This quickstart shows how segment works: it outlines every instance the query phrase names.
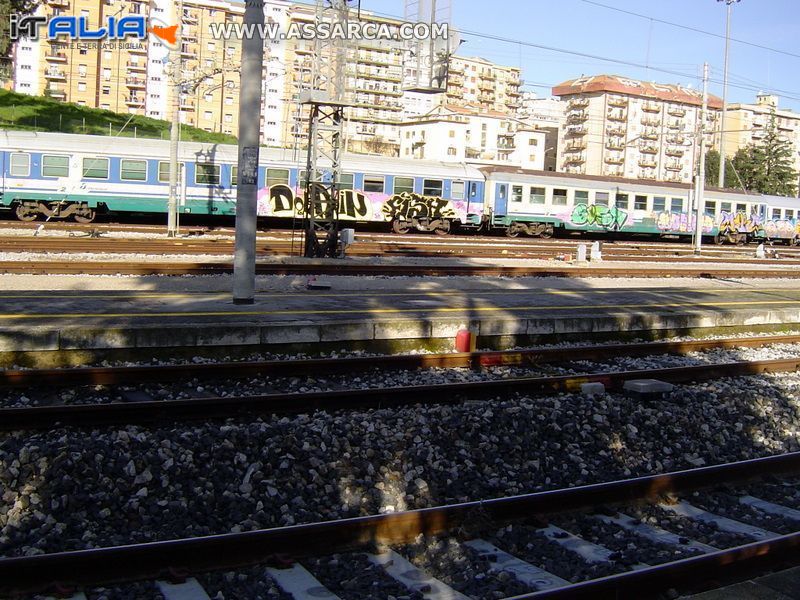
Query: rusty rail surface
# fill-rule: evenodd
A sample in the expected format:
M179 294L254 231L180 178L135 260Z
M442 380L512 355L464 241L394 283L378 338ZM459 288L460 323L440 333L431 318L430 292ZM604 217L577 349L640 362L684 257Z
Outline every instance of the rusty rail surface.
M481 368L485 367L534 365L559 361L604 360L620 356L642 356L650 354L686 354L691 352L742 347L760 347L768 345L800 343L800 335L777 335L773 336L741 337L718 339L593 345L565 347L549 347L524 350L418 354L291 360L239 361L161 365L0 370L0 388L13 388L35 386L116 385L121 384L180 380L187 378L203 379L247 377L261 375L285 376L350 372L377 369Z
M327 555L376 544L399 544L411 542L419 535L437 535L465 525L490 529L500 523L604 505L655 499L667 493L676 494L768 475L794 473L800 470L800 453L795 452L739 462L563 489L383 515L369 516L240 533L21 557L0 559L0 593L30 593L73 586L86 587L124 581L156 578L176 572L196 572L268 562L277 557L295 559L308 556ZM649 595L664 587L704 580L742 568L755 561L762 565L783 557L800 546L800 534L793 534L707 555L573 585L564 589L525 595L516 598L602 598L609 594L616 598L642 598L642 591Z
M65 426L81 427L120 424L138 424L237 417L256 414L294 414L319 410L370 409L416 404L458 403L477 396L523 393L530 395L579 391L583 383L602 382L608 390L619 390L628 379L655 378L675 383L800 370L800 358L794 358L643 370L557 376L531 377L386 388L351 389L301 393L283 393L230 397L193 398L172 400L101 404L80 404L0 409L0 430L48 429Z

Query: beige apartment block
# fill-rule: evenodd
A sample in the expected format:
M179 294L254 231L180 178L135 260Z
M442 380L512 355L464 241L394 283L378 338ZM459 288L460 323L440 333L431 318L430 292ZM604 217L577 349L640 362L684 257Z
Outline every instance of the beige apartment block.
M478 111L491 111L514 115L521 106L520 76L521 70L516 67L501 66L484 59L476 57L472 58L454 56L450 59L446 101L448 105L473 107Z
M756 98L756 104L729 104L726 111L725 132L725 152L727 157L732 157L738 149L753 144L758 145L763 141L773 118L779 137L791 144L794 169L800 173L800 114L791 110L778 108L779 101L777 96L769 94L759 94Z
M562 172L687 183L691 182L697 158L697 135L702 103L702 94L696 90L673 85L644 82L613 75L599 75L569 80L553 88L553 94L566 102L565 122L559 133L557 169ZM705 132L714 132L722 104L721 99L710 95ZM706 139L713 143L713 135Z

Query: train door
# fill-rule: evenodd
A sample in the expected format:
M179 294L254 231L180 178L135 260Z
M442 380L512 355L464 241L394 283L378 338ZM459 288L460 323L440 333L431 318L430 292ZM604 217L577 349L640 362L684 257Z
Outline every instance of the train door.
M494 214L498 216L504 216L507 214L508 206L508 185L503 183L499 183L496 188L494 210Z

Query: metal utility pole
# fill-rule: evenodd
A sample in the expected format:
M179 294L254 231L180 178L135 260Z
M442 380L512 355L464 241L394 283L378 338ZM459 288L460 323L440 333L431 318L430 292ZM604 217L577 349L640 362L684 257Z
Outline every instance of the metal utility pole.
M708 100L708 63L705 63L703 69L703 87L702 106L700 116L700 122L697 128L699 138L697 141L699 153L698 168L696 179L695 195L696 211L695 244L694 254L699 255L702 250L703 218L704 214L705 160L705 131Z
M173 89L172 94L173 107L170 135L170 158L167 237L174 237L178 236L178 154L180 130L180 106L182 90L182 46L181 27L176 28L176 41L174 47L170 49L171 57L170 61L172 82ZM182 21L183 15L183 5L182 0L177 1L177 18L179 25Z
M237 188L233 290L233 304L253 304L255 292L255 267L257 216L257 182L258 174L264 40L258 34L242 39L242 61L240 82L238 175ZM244 18L244 26L258 32L264 27L264 0L247 0Z
M336 257L339 253L339 228L338 213L341 172L341 159L344 123L344 109L347 105L347 66L353 62L349 60L349 42L345 39L325 39L319 35L315 39L311 89L301 93L300 102L310 107L305 189L304 218L305 232L304 257ZM316 23L318 27L324 22L331 27L346 27L350 19L350 0L317 0L316 11Z
M716 0L719 2L724 1L727 5L726 29L724 61L723 86L722 109L720 124L720 158L718 187L723 188L725 181L725 166L726 162L725 151L725 122L727 106L728 68L730 33L730 25L732 10L732 4L741 0Z

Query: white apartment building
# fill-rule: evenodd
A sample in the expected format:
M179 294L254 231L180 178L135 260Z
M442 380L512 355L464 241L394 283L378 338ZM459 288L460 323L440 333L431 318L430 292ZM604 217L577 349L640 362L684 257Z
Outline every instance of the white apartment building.
M543 170L546 134L518 120L501 113L476 113L468 108L447 105L436 107L431 113L411 119L400 126L401 134L400 158L411 158L479 164L500 164L516 166L527 169Z
M558 170L563 172L687 183L691 181L697 154L696 133L702 105L701 92L679 86L644 82L613 75L600 75L569 80L553 88L553 94L566 102L565 124L560 128L558 147ZM722 103L718 97L709 96L706 131L714 131Z

